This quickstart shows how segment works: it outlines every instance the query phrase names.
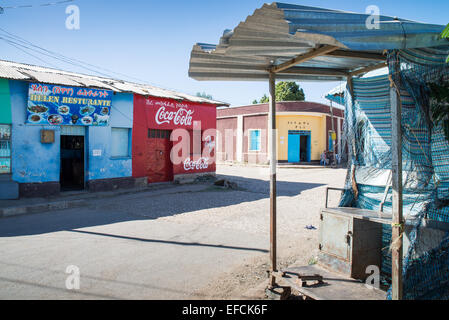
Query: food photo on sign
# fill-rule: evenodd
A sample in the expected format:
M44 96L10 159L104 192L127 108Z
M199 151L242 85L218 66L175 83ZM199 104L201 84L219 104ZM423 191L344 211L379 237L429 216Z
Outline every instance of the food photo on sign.
M112 105L112 91L50 85L37 84L31 83L29 88L26 124L74 125L97 126L107 126L109 122L110 112Z

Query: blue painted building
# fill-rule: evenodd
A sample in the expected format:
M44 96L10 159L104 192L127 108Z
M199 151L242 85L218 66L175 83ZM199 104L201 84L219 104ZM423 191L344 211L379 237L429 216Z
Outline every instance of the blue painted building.
M118 187L123 185L132 186L137 182L132 177L131 142L131 136L133 120L133 93L113 93L109 122L108 126L77 126L39 125L26 123L26 112L28 96L29 83L24 81L9 80L11 119L11 179L20 184L20 194L24 196L35 196L57 194L61 191L62 160L67 152L62 145L64 137L81 137L83 147L82 172L83 179L77 184L68 187L74 189L104 190ZM54 133L54 143L42 143L41 130L47 130ZM113 147L121 143L121 148ZM115 134L116 130L120 134Z
M62 191L77 190L103 191L126 187L142 186L147 184L147 177L133 177L132 166L132 143L134 100L136 96L167 98L182 101L220 105L228 105L224 103L149 86L117 80L10 62L0 60L0 199L13 199L19 197L38 197L58 194Z

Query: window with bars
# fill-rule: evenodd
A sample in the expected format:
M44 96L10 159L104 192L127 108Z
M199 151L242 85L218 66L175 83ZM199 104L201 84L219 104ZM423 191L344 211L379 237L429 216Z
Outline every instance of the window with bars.
M148 130L148 138L165 139L170 139L171 131L171 130L150 129L149 129Z
M0 174L7 174L11 173L11 126L9 125L1 125L0 123Z

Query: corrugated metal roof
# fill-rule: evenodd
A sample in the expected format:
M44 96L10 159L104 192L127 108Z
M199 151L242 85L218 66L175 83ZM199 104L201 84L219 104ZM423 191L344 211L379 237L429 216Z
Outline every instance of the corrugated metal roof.
M20 80L23 79L27 79L30 77L19 72L12 68L3 66L4 65L0 64L0 77L3 78Z
M29 77L34 79L38 82L52 84L56 84L70 86L78 86L82 85L79 82L75 81L69 76L61 74L50 72L45 72L26 69L22 69L20 73L31 76Z
M111 90L115 92L125 92L134 93L146 96L150 96L188 101L192 102L213 104L219 106L230 106L227 103L190 95L160 88L148 85L129 82L96 76L92 76L70 72L25 64L0 60L0 78L29 81L80 87L88 87Z
M435 46L447 44L446 40L438 37L445 26L426 24L384 16L380 16L378 29L367 30L366 22L369 15L281 3L264 4L232 31L226 30L217 45L201 43L194 45L191 54L189 76L198 80L263 80L268 79L267 69L273 65L278 65L321 46L328 45L338 47L337 50L312 59L276 74L276 79L306 80L325 80L332 81L345 79L348 73L378 64L386 59L382 56L384 50Z

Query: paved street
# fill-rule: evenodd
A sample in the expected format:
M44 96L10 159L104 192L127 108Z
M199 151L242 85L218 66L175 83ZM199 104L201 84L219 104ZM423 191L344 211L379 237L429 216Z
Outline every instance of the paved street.
M168 186L158 190L118 196L114 198L96 199L87 207L0 219L0 299L167 299L236 298L236 292L242 292L265 279L260 275L268 268L269 228L269 200L268 167L217 166L217 174L238 184L239 190L225 190L206 184ZM278 212L279 258L281 265L299 260L306 262L316 254L318 231L305 229L308 224L318 227L318 209L323 206L326 186L343 187L346 169L280 169L278 175ZM80 290L66 290L67 269L70 264L80 269ZM336 203L339 194L334 194L330 201Z

